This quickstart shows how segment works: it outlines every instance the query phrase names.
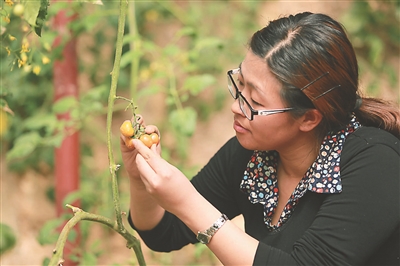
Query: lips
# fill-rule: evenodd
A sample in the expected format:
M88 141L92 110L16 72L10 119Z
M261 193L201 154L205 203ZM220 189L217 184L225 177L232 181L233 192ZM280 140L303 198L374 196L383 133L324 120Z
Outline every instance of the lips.
M234 130L238 133L245 133L249 131L244 127L242 125L238 120L234 120L233 127Z

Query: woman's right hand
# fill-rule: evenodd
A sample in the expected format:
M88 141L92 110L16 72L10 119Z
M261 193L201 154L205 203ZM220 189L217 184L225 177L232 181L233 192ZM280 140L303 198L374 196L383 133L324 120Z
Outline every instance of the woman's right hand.
M131 178L141 182L140 175L136 163L136 156L138 153L136 149L130 145L126 146L126 140L129 139L120 133L120 148L124 165L129 176ZM138 115L132 117L131 121L134 122L133 119L136 119L136 122L145 127L145 133L149 134L153 133L157 133L160 138L160 132L156 126L152 125L145 126L144 120L142 116ZM159 142L156 147L157 153L161 155L161 147Z

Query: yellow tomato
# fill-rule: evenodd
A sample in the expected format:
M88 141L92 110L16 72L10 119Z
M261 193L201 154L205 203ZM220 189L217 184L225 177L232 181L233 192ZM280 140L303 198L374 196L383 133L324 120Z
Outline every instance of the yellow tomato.
M134 135L135 131L133 127L132 122L129 120L125 120L121 126L120 129L121 134L125 136L126 137L132 137Z

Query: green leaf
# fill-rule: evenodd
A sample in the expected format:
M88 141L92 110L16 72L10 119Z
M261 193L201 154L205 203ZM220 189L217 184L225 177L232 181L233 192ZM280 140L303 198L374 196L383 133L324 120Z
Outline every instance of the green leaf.
M59 218L47 221L40 230L39 233L38 238L38 242L42 245L50 244L54 244L57 240L59 236L59 233L57 229L61 226L64 221L65 220L61 217Z
M0 223L0 256L4 254L7 251L11 249L15 246L16 242L16 237L14 232L12 228L6 224Z
M41 30L47 18L47 11L49 4L49 0L32 1L26 0L21 3L23 3L25 8L24 11L24 16L27 22L33 27L35 31L38 36L41 36Z
M41 31L44 24L47 18L47 11L49 4L49 0L41 0L41 4L38 15L36 19L35 26L35 33L39 36L41 36Z
M69 97L65 97L57 101L53 106L53 112L55 112L57 114L62 114L72 110L78 106L78 103L76 98L71 96L67 96Z
M24 17L27 22L32 26L36 26L36 20L41 6L41 2L39 1L32 1L26 0L22 2L24 5Z
M65 206L67 204L73 204L73 202L74 202L81 199L82 197L82 192L80 190L76 190L78 191L70 192L63 200L63 206Z
M83 265L96 265L98 264L97 257L96 255L90 252L86 251L83 255L80 264Z
M141 51L135 50L131 50L125 53L121 56L120 68L123 68L130 64L134 58L139 57L143 54Z
M82 94L81 99L84 101L97 101L106 100L107 98L108 86L104 84L105 85L100 85L96 87L94 87L89 90L84 94Z
M29 117L24 121L23 125L25 129L33 130L37 130L43 128L55 129L57 123L57 119L55 115L53 114L45 114L38 112L40 113L36 113L33 117ZM53 129L49 131L53 132Z
M196 29L192 27L185 27L181 29L177 32L177 36L179 37L184 36L192 36L196 35Z
M79 19L80 24L82 25L86 32L90 32L93 31L94 28L99 22L102 18L102 17L96 14L92 15L87 15L82 18Z
M215 47L219 48L223 46L223 42L221 39L217 38L204 38L200 40L196 43L196 49L199 50L203 49L207 47Z
M123 45L128 44L132 42L136 42L141 40L139 35L127 34L123 36Z
M197 114L195 110L190 107L186 107L178 110L174 110L170 113L169 118L169 122L172 127L176 130L178 134L182 134L186 136L190 136L194 133L196 126Z
M176 55L182 52L182 50L176 45L174 45L170 44L166 46L163 50L163 54L167 56L168 57Z
M147 96L156 94L161 91L162 91L163 88L159 85L155 84L152 84L138 91L137 96L139 98L143 96Z
M151 52L157 51L159 47L157 47L157 46L154 42L145 40L141 41L143 50Z
M78 234L77 233L76 229L74 228L72 228L69 232L68 236L67 237L68 241L73 242L76 240Z
M47 146L57 147L57 148L61 146L63 139L64 141L65 135L61 133L57 133L57 134L47 137L46 137L45 141Z
M199 75L191 76L185 80L183 87L185 90L189 90L191 94L195 96L197 95L207 87L215 83L216 81L215 77L209 74L205 74L203 75Z
M41 143L42 139L38 133L39 132L33 131L24 134L17 138L11 150L7 153L6 157L7 161L9 161L15 159L20 159L28 155L34 151L37 146Z
M45 257L42 263L42 266L48 266L50 262L50 258L46 257L46 259Z

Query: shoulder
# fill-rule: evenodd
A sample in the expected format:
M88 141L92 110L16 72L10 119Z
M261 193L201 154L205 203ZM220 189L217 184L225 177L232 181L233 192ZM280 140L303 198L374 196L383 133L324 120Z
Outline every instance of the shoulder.
M362 151L366 149L377 149L381 150L384 149L391 150L399 155L400 155L400 140L390 133L381 129L373 127L365 127L363 126L350 135L345 142L343 150L344 154L347 153L355 154Z
M399 140L393 135L383 130L371 127L361 127L351 134L347 139L344 144L341 156L341 173L343 180L351 176L356 175L360 177L363 183L369 178L373 181L378 176L380 179L393 180L399 181L400 168L399 165L400 153Z

